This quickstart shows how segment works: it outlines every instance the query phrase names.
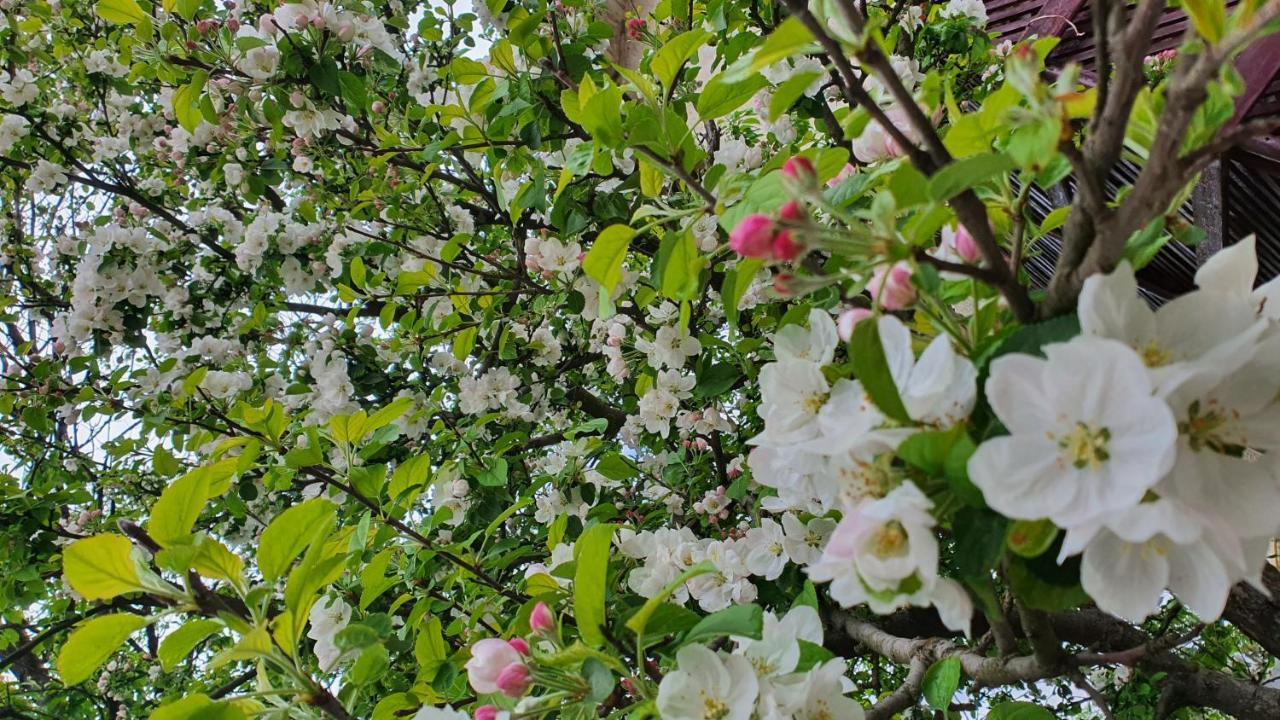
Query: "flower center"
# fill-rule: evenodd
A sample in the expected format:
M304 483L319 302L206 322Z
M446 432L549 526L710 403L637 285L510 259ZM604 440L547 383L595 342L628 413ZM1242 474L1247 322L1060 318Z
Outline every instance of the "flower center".
M712 697L703 693L704 704L702 716L703 720L723 720L729 716L730 712L729 707L717 698Z
M1157 342L1153 340L1146 345L1137 349L1145 365L1150 368L1155 368L1164 366L1172 363L1174 359L1171 353L1160 346Z
M1222 437L1222 432L1233 418L1233 414L1217 407L1211 402L1209 408L1202 408L1199 399L1188 408L1188 420L1179 423L1179 432L1185 435L1193 450L1198 452L1205 449L1229 454L1233 445Z
M900 556L906 553L907 547L907 536L902 524L894 520L882 526L876 533L873 540L873 553L879 557L889 557Z
M1108 447L1110 438L1110 431L1106 428L1095 428L1079 421L1075 428L1059 441L1059 446L1064 452L1067 459L1075 468L1096 470L1101 464L1109 459Z

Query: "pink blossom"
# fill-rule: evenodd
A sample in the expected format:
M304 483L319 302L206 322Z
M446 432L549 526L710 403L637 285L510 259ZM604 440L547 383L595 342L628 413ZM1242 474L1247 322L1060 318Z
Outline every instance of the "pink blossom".
M779 219L785 223L794 224L802 223L807 217L805 212L801 205L795 200L790 200L783 205L779 212Z
M752 214L741 220L730 234L730 245L733 250L743 257L752 258L770 258L776 228L774 219L762 214Z
M496 720L499 714L499 710L496 706L490 705L484 705L477 708L474 713L474 720Z
M521 653L504 639L488 638L476 642L471 649L471 658L466 664L469 682L474 691L481 694L497 692L499 688L497 683L499 675L507 666L521 662Z
M793 192L801 192L814 189L817 185L817 175L813 163L803 156L791 156L784 164L781 170L781 174L784 182Z
M871 310L863 308L851 308L841 312L837 319L837 333L841 340L849 343L856 325L863 320L873 315Z
M509 665L502 669L497 678L496 683L500 691L507 696L515 698L523 696L527 691L532 683L530 672L527 666L518 662Z
M891 266L881 266L876 269L867 287L873 299L877 300L886 310L901 310L910 307L916 300L917 294L912 282L913 271L910 265L903 260Z
M521 655L524 656L528 656L531 652L528 644L523 638L512 638L506 642Z
M779 261L790 262L794 260L800 255L803 250L803 246L795 240L792 232L788 230L783 230L775 235L771 248L773 257Z
M548 605L544 602L539 601L534 607L531 613L529 620L530 629L536 633L547 633L554 632L556 625L554 616Z
M981 258L981 254L975 240L965 226L961 224L954 228L944 227L942 231L942 246L946 254L955 256L965 263L977 263Z

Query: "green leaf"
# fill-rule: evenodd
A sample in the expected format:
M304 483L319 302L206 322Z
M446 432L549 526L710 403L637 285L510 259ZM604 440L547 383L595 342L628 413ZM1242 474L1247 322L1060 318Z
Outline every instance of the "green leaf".
M713 34L704 30L698 29L682 33L664 43L660 50L656 53L651 61L651 70L658 78L664 87L669 89L674 83L682 67Z
M165 489L152 508L146 528L152 538L164 548L190 538L193 524L202 511L209 498L209 474L205 472L191 472L176 480Z
M732 81L726 78L725 74L721 73L706 83L695 104L700 120L711 120L727 115L736 110L753 97L762 88L770 84L760 75L754 75L740 81Z
M582 264L585 273L603 287L607 294L611 294L621 280L623 263L630 243L636 233L627 225L614 224L601 231L585 257Z
M637 477L640 473L633 464L616 452L612 452L600 457L593 469L610 480L625 481Z
M696 297L698 275L702 267L702 259L698 253L696 242L689 229L667 234L663 241L665 252L660 251L659 257L662 261L659 272L662 279L661 289L664 296L677 300L687 300Z
M815 38L797 17L791 16L776 27L750 58L749 73L757 73L779 61L790 57L815 44Z
M769 103L768 116L769 121L773 122L790 108L803 95L805 91L814 80L821 77L822 73L814 71L800 73L789 78L777 87Z
M1048 710L1029 702L1014 701L1012 702L1005 702L995 705L986 716L986 720L1057 720L1056 716Z
M1050 612L1058 612L1072 609L1088 601L1088 596L1081 587L1079 580L1080 556L1069 558L1059 566L1056 561L1056 550L1052 545L1050 551L1032 559L1010 556L1006 565L1006 577L1015 594L1029 607ZM1060 541L1053 544L1060 546Z
M821 645L802 639L798 641L800 649L800 655L795 669L796 673L804 673L834 658L834 654Z
M495 459L479 474L478 479L480 485L490 487L502 487L508 485L508 462L503 458L500 457Z
M1058 535L1058 529L1049 519L1039 520L1018 520L1012 523L1007 533L1007 544L1010 550L1021 557L1030 558L1035 558L1047 551Z
M962 577L986 582L990 572L998 563L1004 551L1006 530L1009 522L1002 516L990 511L971 507L961 507L952 518L952 532L955 538L955 551L956 571Z
M134 547L128 538L117 534L103 534L79 540L67 547L63 556L63 572L71 588L87 600L98 600L109 599L118 595L143 589L137 566L132 553Z
M257 555L260 573L267 582L271 582L282 576L298 555L314 540L312 529L326 523L336 515L336 506L324 498L315 498L288 508L281 513L268 525L259 538Z
M1227 26L1226 6L1223 0L1182 0L1182 7L1189 17L1198 34L1211 44L1215 44L1221 41L1226 34Z
M957 426L947 431L924 431L913 434L901 443L896 453L898 457L909 465L919 469L932 478L945 476L946 461L954 445L964 433L963 427Z
M96 617L79 624L71 634L59 653L56 663L58 671L65 685L70 686L75 685L89 678L99 666L119 648L131 634L148 624L148 619L134 614L122 613Z
M721 293L726 319L732 326L737 326L739 314L739 303L763 265L762 260L745 259L740 261L733 269L725 273L724 280L721 287Z
M169 672L188 656L200 643L223 628L222 623L211 619L194 619L188 621L180 627L169 634L159 644L157 656L164 671Z
M602 523L587 528L577 540L574 547L576 566L573 588L575 617L583 642L597 648L604 643L604 637L601 629L605 620L605 599L610 550L616 526Z
M960 660L955 657L949 657L936 662L926 671L922 684L923 694L928 704L936 710L946 711L950 705L951 700L958 689L961 677L962 669Z
M887 363L880 335L879 322L861 322L856 325L851 342L851 360L856 376L878 408L887 416L900 422L907 423L912 422L905 409Z
M703 643L726 635L743 637L758 640L762 637L763 627L763 610L758 604L732 606L712 614L704 618L690 630L681 643L682 646L697 643Z
M348 676L355 685L365 685L373 682L384 675L390 664L389 656L385 646L379 643L369 646L363 650L349 671Z
M439 618L434 616L426 621L425 625L419 632L414 644L414 656L426 680L432 680L449 655L449 648L443 637L442 624Z
M928 180L928 194L930 199L936 202L945 202L966 190L982 184L988 180L1013 168L1014 164L1008 156L1000 153L987 153L954 161L943 167Z
M95 6L95 13L104 20L113 24L121 24L136 25L150 19L135 0L99 0Z
M181 126L189 132L194 132L203 120L199 105L204 84L207 77L204 73L195 73L189 83L177 88L172 97L172 108Z
M222 701L216 702L203 693L197 693L157 708L150 716L150 720L243 720L247 717L237 704Z
M371 433L399 419L413 404L413 399L409 397L400 397L381 409L375 412L366 419L364 429L366 435Z

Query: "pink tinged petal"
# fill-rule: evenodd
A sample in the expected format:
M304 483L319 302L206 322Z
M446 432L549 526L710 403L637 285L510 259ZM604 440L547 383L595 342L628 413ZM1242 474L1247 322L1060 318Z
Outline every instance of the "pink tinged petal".
M1081 581L1085 590L1103 610L1133 622L1140 622L1157 609L1169 578L1169 564L1163 548L1157 548L1155 543L1132 544L1125 542L1109 532L1102 532L1085 550L1081 567Z
M968 463L968 473L972 482L981 490L988 505L1007 516L1022 519L1037 519L1054 516L1072 503L1076 495L1076 488L1072 483L1064 481L1063 474L1057 465L1057 446L1047 441L1024 436L1005 436L991 439L980 445Z

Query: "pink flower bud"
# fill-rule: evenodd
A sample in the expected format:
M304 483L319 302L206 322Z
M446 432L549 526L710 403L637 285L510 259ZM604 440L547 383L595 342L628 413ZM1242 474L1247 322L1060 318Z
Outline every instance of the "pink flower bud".
M313 28L318 29L324 29L326 25L326 22L322 16L316 16L311 19L310 24Z
M752 214L741 220L730 234L730 245L733 250L743 257L752 258L767 258L771 255L775 225L774 221L767 216L760 214Z
M802 245L796 241L791 231L784 230L776 234L771 247L772 256L777 260L785 262L792 262L802 253L803 249Z
M305 95L299 91L294 91L290 96L290 102L293 107L300 108L304 106L306 101Z
M477 708L474 713L474 720L496 720L500 709L492 705L484 705Z
M784 163L781 172L784 183L792 192L806 192L817 187L817 178L816 171L811 161L802 156L793 156Z
M532 683L529 668L522 663L512 663L503 669L499 674L496 681L498 687L501 692L509 697L516 698L523 696L527 691Z
M867 288L873 299L877 300L886 310L904 310L916 302L917 294L911 280L913 272L911 267L905 260L890 266L880 266L875 270Z
M294 24L296 29L301 30L305 29L310 24L311 18L304 14L300 14L295 20Z
M965 226L961 224L954 228L944 227L942 231L942 247L955 257L966 263L977 263L982 257L976 242Z
M530 629L536 633L547 633L554 632L556 625L553 613L545 602L539 601L534 607L531 613L529 621Z
M510 647L516 650L520 655L527 656L530 654L530 648L527 642L521 638L513 638L507 641Z
M350 42L355 37L355 28L350 22L345 22L340 24L336 33L339 39L343 42Z
M807 216L802 206L796 200L790 200L783 205L779 212L779 219L788 224L799 224L805 221Z
M859 322L873 315L872 311L864 308L850 308L840 313L837 319L837 333L841 340L845 342L849 342L852 336L854 329Z
M238 31L241 26L241 24L239 20L235 18L229 18L226 24L229 31L234 32Z

